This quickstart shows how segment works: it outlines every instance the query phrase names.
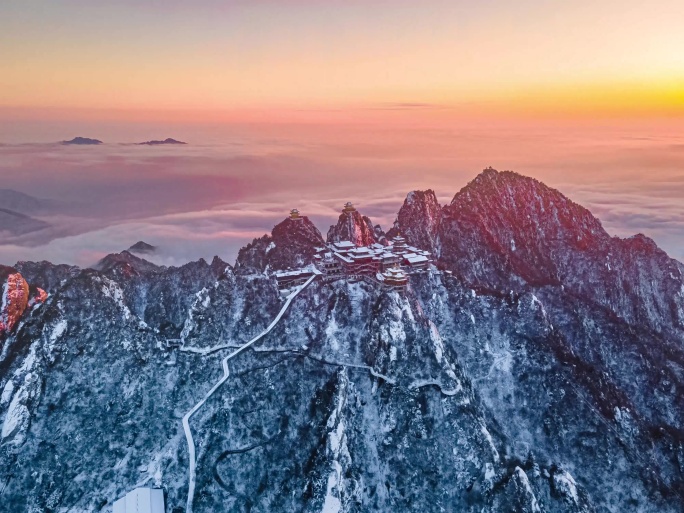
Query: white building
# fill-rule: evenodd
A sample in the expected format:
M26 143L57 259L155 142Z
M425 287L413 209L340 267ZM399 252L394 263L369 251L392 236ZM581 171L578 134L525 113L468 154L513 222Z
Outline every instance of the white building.
M113 509L113 513L165 513L164 496L162 489L154 488L136 488L128 493L123 497L114 502Z

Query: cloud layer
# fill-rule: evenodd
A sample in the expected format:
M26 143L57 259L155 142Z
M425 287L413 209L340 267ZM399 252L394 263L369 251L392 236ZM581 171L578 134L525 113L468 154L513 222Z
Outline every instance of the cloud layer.
M536 177L589 208L612 234L626 236L641 232L655 239L670 255L684 261L684 138L663 127L623 126L484 126L348 124L190 127L168 134L168 126L141 133L141 140L171 136L191 142L188 146L147 148L110 142L98 147L67 147L55 144L6 144L0 147L0 186L60 202L60 212L34 216L52 223L52 230L18 237L0 237L0 263L11 265L18 260L39 260L90 265L109 252L119 252L140 239L161 247L157 262L172 265L217 255L232 263L240 246L267 232L295 206L311 218L323 233L336 220L342 203L352 199L363 213L387 229L409 190L433 188L444 203L487 165ZM119 141L131 142L129 132L121 130ZM64 139L70 134L54 134L54 140ZM117 130L106 128L113 137Z

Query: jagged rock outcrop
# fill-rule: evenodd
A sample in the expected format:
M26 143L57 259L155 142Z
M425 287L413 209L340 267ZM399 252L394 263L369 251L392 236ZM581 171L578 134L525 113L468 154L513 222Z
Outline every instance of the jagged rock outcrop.
M684 502L684 347L680 335L681 267L643 235L625 240L609 237L588 211L532 179L488 170L456 195L434 228L410 236L436 234L434 249L440 265L454 272L413 274L406 295L385 291L365 282L314 282L299 294L269 334L229 362L229 378L190 420L198 453L194 513L249 510L354 513L380 511L570 513L610 512L679 513ZM140 481L165 487L168 512L183 512L187 495L188 453L180 419L223 375L221 358L268 327L283 304L269 270L306 265L323 238L309 222L287 220L242 250L234 268L219 259L166 268L124 253L104 258L96 270L22 262L13 271L51 293L42 305L27 309L0 351L0 477L3 506L12 511L111 511L111 502ZM409 205L397 222L419 227L419 208Z
M399 235L403 236L409 244L428 251L434 252L437 244L437 237L440 225L442 209L433 190L413 191L408 194L399 212L392 228L387 233L389 239Z
M349 209L340 214L337 224L330 227L327 236L327 242L332 242L351 241L358 245L366 246L378 242L385 240L380 230L376 235L376 230L371 221L367 216L363 216L356 210Z
M376 224L373 228L374 235L375 241L383 245L388 245L389 243L387 235L379 224Z
M271 235L267 235L255 240L239 251L236 264L236 272L245 273L263 272L268 269L274 270L303 267L313 262L316 247L324 246L324 241L320 232L305 215L297 219L287 218L273 228Z
M10 268L2 267L0 270L0 283L2 283L2 291L0 311L0 334L7 334L13 331L13 330L21 318L29 302L29 285L20 273L15 272Z
M15 269L0 265L0 340L10 334L15 328L28 308L44 302L47 298L47 293L41 288L34 286L30 286L26 279L18 272Z

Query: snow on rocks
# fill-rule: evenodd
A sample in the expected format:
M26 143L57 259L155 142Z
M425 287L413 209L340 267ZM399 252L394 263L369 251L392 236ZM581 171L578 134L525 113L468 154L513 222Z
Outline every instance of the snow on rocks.
M614 418L619 427L620 432L624 436L631 438L638 435L639 431L638 427L632 416L631 411L627 408L614 407Z
M562 469L560 469L554 473L552 477L552 481L555 491L559 494L564 497L565 500L571 504L579 505L579 497L576 483L573 477L566 471Z
M13 397L3 422L1 436L3 442L9 438L15 437L28 428L30 417L29 411L25 404L26 393L16 393ZM20 445L23 440L19 435L15 439L15 444Z
M120 286L117 283L110 279L105 277L99 277L95 279L102 282L101 290L105 297L111 298L115 303L120 311L124 322L128 322L135 319L138 323L139 328L147 330L148 326L143 320L137 318L131 311L124 301L124 293ZM125 342L126 345L129 345Z
M514 471L513 479L523 498L523 504L525 507L525 513L541 513L541 509L531 486L528 476L520 467L516 467Z
M326 454L331 460L331 467L326 486L326 494L322 508L320 513L337 513L341 511L346 492L346 485L344 477L344 468L351 464L351 458L346 441L345 426L343 411L346 404L348 391L350 384L346 370L342 369L338 374L338 386L335 407L330 416L326 425L329 430L327 439Z
M36 344L31 347L28 355L5 386L3 391L1 404L5 405L9 399L9 404L3 420L0 437L3 442L10 442L16 447L20 446L23 442L30 423L30 413L29 406L31 402L36 400L41 390L41 380L35 368L37 363Z
M195 328L197 324L195 318L198 313L203 309L207 309L211 303L211 299L209 295L209 291L206 287L195 294L196 298L189 310L182 330L180 336L181 341L184 343L185 341Z
M325 329L325 334L327 340L330 344L331 349L335 351L339 351L340 345L336 335L340 328L337 323L335 317L334 312L332 312L330 319Z
M51 327L47 326L44 327L43 332L47 342L45 348L45 352L48 358L54 361L54 357L53 354L57 341L66 333L68 326L66 319L62 318L56 324Z
M105 277L101 278L103 283L101 289L102 293L107 297L113 299L116 304L122 312L123 319L126 321L130 320L132 315L130 309L125 304L123 300L123 290L113 281Z
M10 379L6 383L2 393L0 396L0 406L4 406L8 404L13 395L14 389L14 382Z
M499 460L499 454L497 450L492 437L490 433L484 423L481 426L481 432L484 436L489 445L490 449L491 449L494 460Z

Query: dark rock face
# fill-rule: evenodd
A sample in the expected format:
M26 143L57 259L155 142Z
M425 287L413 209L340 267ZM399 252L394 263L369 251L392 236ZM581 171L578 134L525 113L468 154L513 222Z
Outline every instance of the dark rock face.
M39 287L50 293L54 292L62 285L80 273L79 267L62 264L56 265L46 261L38 262L30 262L20 261L14 267L26 278L29 283L34 284Z
M434 252L441 220L442 209L433 190L413 191L408 194L399 212L394 225L387 234L390 239L398 235L403 236L409 244L428 251Z
M362 216L357 210L349 212L344 212L340 215L336 225L331 226L327 234L327 242L332 242L351 241L358 245L366 246L380 241L384 238L380 230L377 234L370 219L366 216Z
M236 272L245 273L263 272L268 269L275 270L303 267L313 262L316 247L324 246L324 241L320 232L306 216L296 220L288 218L274 227L270 236L266 235L254 241L239 251L236 266Z
M387 236L387 235L379 224L376 224L373 228L374 237L377 242L384 245L388 245L389 243ZM370 218L369 221L370 223Z
M76 137L68 141L62 141L62 145L97 145L102 144L102 141L96 139L81 137Z
M230 377L190 420L198 455L193 512L235 511L312 512L427 511L558 513L680 513L684 502L684 354L681 319L684 297L683 268L642 235L624 240L609 237L589 212L534 180L489 170L472 182L434 217L428 193L402 209L397 228L414 244L432 241L440 264L454 274L413 274L406 296L361 283L315 281L293 300L289 310L265 338L229 362ZM159 267L126 252L103 259L97 269L83 270L44 263L19 263L15 270L51 293L44 303L27 308L0 352L0 476L3 506L12 511L111 511L111 502L142 480L166 489L167 511L183 512L187 495L188 451L180 419L222 376L221 358L268 327L283 304L269 270L306 264L323 237L308 221L286 221L242 250L234 269L220 260L194 262L178 268ZM420 225L420 211L440 220L428 230L410 231Z

